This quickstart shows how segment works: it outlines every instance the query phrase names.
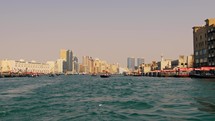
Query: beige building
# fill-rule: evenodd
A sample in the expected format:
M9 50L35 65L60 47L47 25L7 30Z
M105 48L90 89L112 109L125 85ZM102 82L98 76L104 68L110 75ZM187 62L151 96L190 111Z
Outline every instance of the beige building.
M64 59L62 60L67 61L68 57L68 50L62 49L60 51L60 59Z
M114 74L118 73L119 71L119 65L117 64L109 64L105 61L101 60L97 58L95 59L89 56L83 56L82 63L80 66L80 73L92 74L94 73L98 74L102 73L107 72Z
M50 71L49 64L45 63L40 63L33 61L29 62L22 60L18 61L12 60L2 60L0 64L1 72L7 72L22 73L26 73L30 72L35 73L41 73L48 74Z
M54 73L52 74L57 73L57 69L58 71L57 66L57 65L55 61L47 61L47 63L49 66L49 73Z
M169 59L164 59L162 55L161 60L160 62L157 62L157 66L158 66L157 70L159 70L170 69L171 67L171 61L173 60Z
M152 64L143 64L141 65L142 71L140 72L144 73L147 73L152 71Z
M206 24L203 26L194 26L193 29L193 38L194 56L194 67L212 66L215 66L215 56L214 52L215 46L214 42L215 36L215 30L214 32L215 26L215 19L209 19L205 20Z
M193 60L193 55L188 56L180 55L178 59L176 60L171 61L171 64L172 68L171 66L172 69L177 68L192 68L193 66L194 58Z
M57 71L56 72L60 74L65 73L67 73L63 70L66 70L66 61L65 63L64 59L59 59L56 61Z

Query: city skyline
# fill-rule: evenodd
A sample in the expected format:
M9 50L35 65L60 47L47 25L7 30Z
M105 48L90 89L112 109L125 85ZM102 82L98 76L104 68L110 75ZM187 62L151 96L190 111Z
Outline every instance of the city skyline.
M72 50L80 60L84 56L89 55L96 58L97 57L103 60L106 60L111 63L119 63L121 66L126 67L126 61L127 57L144 57L146 62L159 61L161 54L168 58L177 58L178 55L188 55L193 54L193 42L192 27L196 25L201 25L205 24L201 20L214 17L213 12L215 9L213 6L214 1L210 0L204 1L172 1L168 0L162 1L122 1L100 1L96 0L80 2L82 1L59 1L55 0L39 1L26 1L28 0L12 1L0 1L0 14L2 15L0 23L1 26L0 31L2 34L0 38L1 44L0 53L1 51L0 59L21 59L41 61L56 60L60 49L64 48ZM198 9L203 5L208 7L205 9Z

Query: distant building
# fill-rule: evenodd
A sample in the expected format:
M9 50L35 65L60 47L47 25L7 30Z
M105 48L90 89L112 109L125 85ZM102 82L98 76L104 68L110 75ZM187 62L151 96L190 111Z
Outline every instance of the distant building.
M127 67L130 71L134 71L135 69L135 58L133 58L129 57L128 59L127 57Z
M90 57L88 56L83 56L82 59L82 69L84 73L89 73L90 71L90 70L89 67L90 69L89 65L89 61Z
M51 73L49 72L53 70L50 70L50 65L47 63L39 63L35 61L27 62L29 61L19 60L20 61L12 60L1 60L0 64L1 72L16 73L41 73L46 74Z
M65 71L67 67L66 63L67 62L62 59L58 59L56 62L57 66L57 73L62 74L63 73L67 73Z
M189 68L193 67L193 55L187 56L181 55L180 54L179 59L171 61L172 70L173 69L178 67L179 68Z
M144 64L144 58L137 58L137 67L138 67L142 64Z
M57 69L56 66L56 62L54 61L48 61L47 63L49 66L49 73L56 73Z
M65 72L72 72L74 69L73 52L70 50L61 49L60 52L60 59L63 59L66 63L67 66L66 67L64 71Z
M215 33L215 20L214 18L212 19L207 19L205 20L206 24L203 26L194 26L193 29L193 38L194 56L194 67L211 66L215 66Z
M187 56L187 67L189 68L193 68L194 67L193 63L194 65L194 55L189 55L191 56Z
M169 59L164 59L162 55L161 60L162 61L157 62L157 64L158 68L156 69L161 70L170 69L171 67L171 61L173 60Z
M74 73L79 73L79 66L78 59L75 55L74 60Z

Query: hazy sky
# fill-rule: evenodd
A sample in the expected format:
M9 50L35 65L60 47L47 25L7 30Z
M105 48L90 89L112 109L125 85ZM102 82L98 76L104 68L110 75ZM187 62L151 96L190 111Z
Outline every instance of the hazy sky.
M204 20L207 18L214 18L215 13L215 0L0 0L0 59L21 59L41 61L44 62L50 60L56 60L59 56L59 51L61 48L70 49L81 59L82 56L87 55L105 60L111 63L119 62L121 65L126 66L127 57L144 57L147 63L153 60L160 60L160 55L162 54L167 58L176 59L180 54L187 55L192 54L193 45L192 44L192 27L196 25L205 25Z

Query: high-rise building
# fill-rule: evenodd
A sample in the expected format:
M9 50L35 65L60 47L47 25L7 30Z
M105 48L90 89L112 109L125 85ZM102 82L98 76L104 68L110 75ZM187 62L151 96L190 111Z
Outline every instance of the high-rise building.
M138 67L142 64L144 64L144 58L137 58L137 67Z
M75 55L74 58L74 69L75 73L79 73L79 66L78 59Z
M215 32L215 20L214 18L212 19L207 19L205 20L206 24L203 26L194 26L193 29L193 38L194 56L194 67L211 66L215 66Z
M62 60L66 61L68 60L68 50L62 49L60 51L60 59L64 59Z
M127 67L129 70L134 71L135 69L135 58L131 57L128 57L127 60Z
M70 71L68 72L72 72L74 69L73 53L71 50L67 50L63 49L61 50L60 51L60 59L63 59L66 63L66 67L64 71L65 72Z
M73 52L70 50L68 50L69 55L68 59L69 58L67 62L68 64L68 71L73 71L74 69L74 65Z

